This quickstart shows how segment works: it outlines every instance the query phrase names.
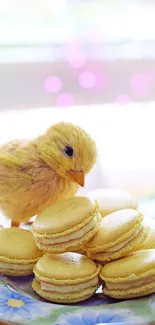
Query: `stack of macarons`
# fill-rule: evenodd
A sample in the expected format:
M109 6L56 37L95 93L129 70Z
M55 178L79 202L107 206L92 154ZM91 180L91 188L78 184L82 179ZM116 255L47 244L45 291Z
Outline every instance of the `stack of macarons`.
M98 266L100 263L100 269L106 263L123 257L137 249L140 244L146 239L149 229L149 227L143 223L143 216L137 209L137 201L129 194L119 190L102 189L89 193L84 197L76 197L65 200L48 207L38 215L32 226L32 231L38 248L45 252L46 255L39 260L34 269L35 278L32 285L34 290L42 297L50 301L70 303L80 301L93 294L99 285L99 271L96 275L95 279L93 278L88 281L82 270L85 264L85 272L88 271L88 264L91 269L90 265ZM74 272L75 265L78 272Z
M34 269L35 278L32 285L33 289L42 297L50 301L61 303L73 303L85 300L92 296L98 288L100 284L99 280L99 276L101 268L100 264L96 263L87 257L76 252L83 251L82 249L83 245L93 238L97 232L98 232L102 217L99 211L99 207L97 202L86 197L74 197L60 202L48 207L38 215L32 226L32 232L38 247L46 253L37 263Z
M153 267L155 262L155 227L150 229L145 220L142 214L138 209L138 204L134 198L126 192L114 189L100 189L89 193L84 197L75 197L64 200L50 206L38 214L32 225L31 230L25 230L16 228L4 229L0 229L0 272L9 275L25 275L34 273L34 279L32 285L33 290L41 297L52 302L69 304L85 300L92 296L102 283L103 293L117 299L123 299L142 296L151 293L155 291ZM145 280L147 275L149 275L149 280ZM1 245L2 241L7 244Z

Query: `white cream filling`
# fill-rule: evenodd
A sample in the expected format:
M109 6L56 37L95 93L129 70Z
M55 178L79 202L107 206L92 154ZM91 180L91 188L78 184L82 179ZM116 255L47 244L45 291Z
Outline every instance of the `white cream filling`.
M32 270L33 270L33 268L35 264L36 263L26 264L21 265L23 264L10 264L2 262L0 262L0 269L15 270L20 270L18 271L22 270L20 271L25 270L29 270L27 271Z
M71 240L73 240L78 239L82 237L91 230L92 230L97 223L97 218L95 217L90 223L84 226L84 227L77 231L73 233L63 236L57 237L52 239L44 238L45 239L41 238L40 237L39 242L45 245L51 244L56 244L65 243Z
M41 290L50 292L54 292L67 293L74 292L86 289L90 287L98 285L99 279L98 281L98 277L95 277L95 278L84 283L77 284L73 285L65 285L67 284L61 285L56 285L49 283L47 283L40 281L37 279L37 281L39 281L41 286Z
M142 231L143 227L142 224L132 235L125 240L118 244L113 246L113 247L108 248L110 249L105 250L105 254L107 252L115 252L121 249L122 248L132 240Z
M114 283L106 282L106 287L111 290L113 289L114 290L128 289L133 288L140 287L141 285L148 284L155 281L155 275L145 278L135 281L126 283Z

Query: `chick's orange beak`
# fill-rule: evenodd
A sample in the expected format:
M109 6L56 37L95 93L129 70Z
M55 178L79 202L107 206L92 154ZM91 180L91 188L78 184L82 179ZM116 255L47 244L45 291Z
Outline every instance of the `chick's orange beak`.
M84 187L84 173L81 171L69 171L68 173L68 177L73 181L80 185L80 186Z

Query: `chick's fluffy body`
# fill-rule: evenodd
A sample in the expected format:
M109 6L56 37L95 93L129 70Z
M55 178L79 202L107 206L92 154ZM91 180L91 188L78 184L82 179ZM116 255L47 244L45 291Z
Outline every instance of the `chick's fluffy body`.
M0 148L0 206L6 216L17 222L27 222L33 216L37 214L47 206L59 200L75 195L79 186L68 178L67 173L70 170L82 171L87 174L89 172L96 160L96 149L95 144L85 131L78 127L68 123L59 123L49 128L45 134L32 141L13 141L8 143ZM72 158L65 155L64 149L67 144L74 149L74 154Z

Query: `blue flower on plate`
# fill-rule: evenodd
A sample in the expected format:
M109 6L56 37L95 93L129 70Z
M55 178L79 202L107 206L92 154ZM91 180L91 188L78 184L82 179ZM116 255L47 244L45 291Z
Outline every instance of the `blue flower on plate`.
M72 313L66 313L60 316L57 320L57 322L53 325L88 325L107 324L111 324L115 325L119 324L126 325L131 323L129 322L134 320L133 316L130 310L126 309L125 309L105 308L107 309L97 310L98 309L94 310L87 309L81 313L81 311L78 312L80 313L74 314L76 313L70 314Z
M153 294L148 298L150 299L147 299L148 304L153 306L154 308L155 306L155 294Z
M155 316L155 294L153 294L147 299L146 304L150 309L150 312L154 314Z
M49 314L48 312L49 308L48 308L46 303L40 302L32 298L25 295L23 295L10 289L6 286L2 285L0 287L0 319L16 321L17 320L30 320L30 319L38 317L38 311L39 313L39 317L44 317L48 315Z

